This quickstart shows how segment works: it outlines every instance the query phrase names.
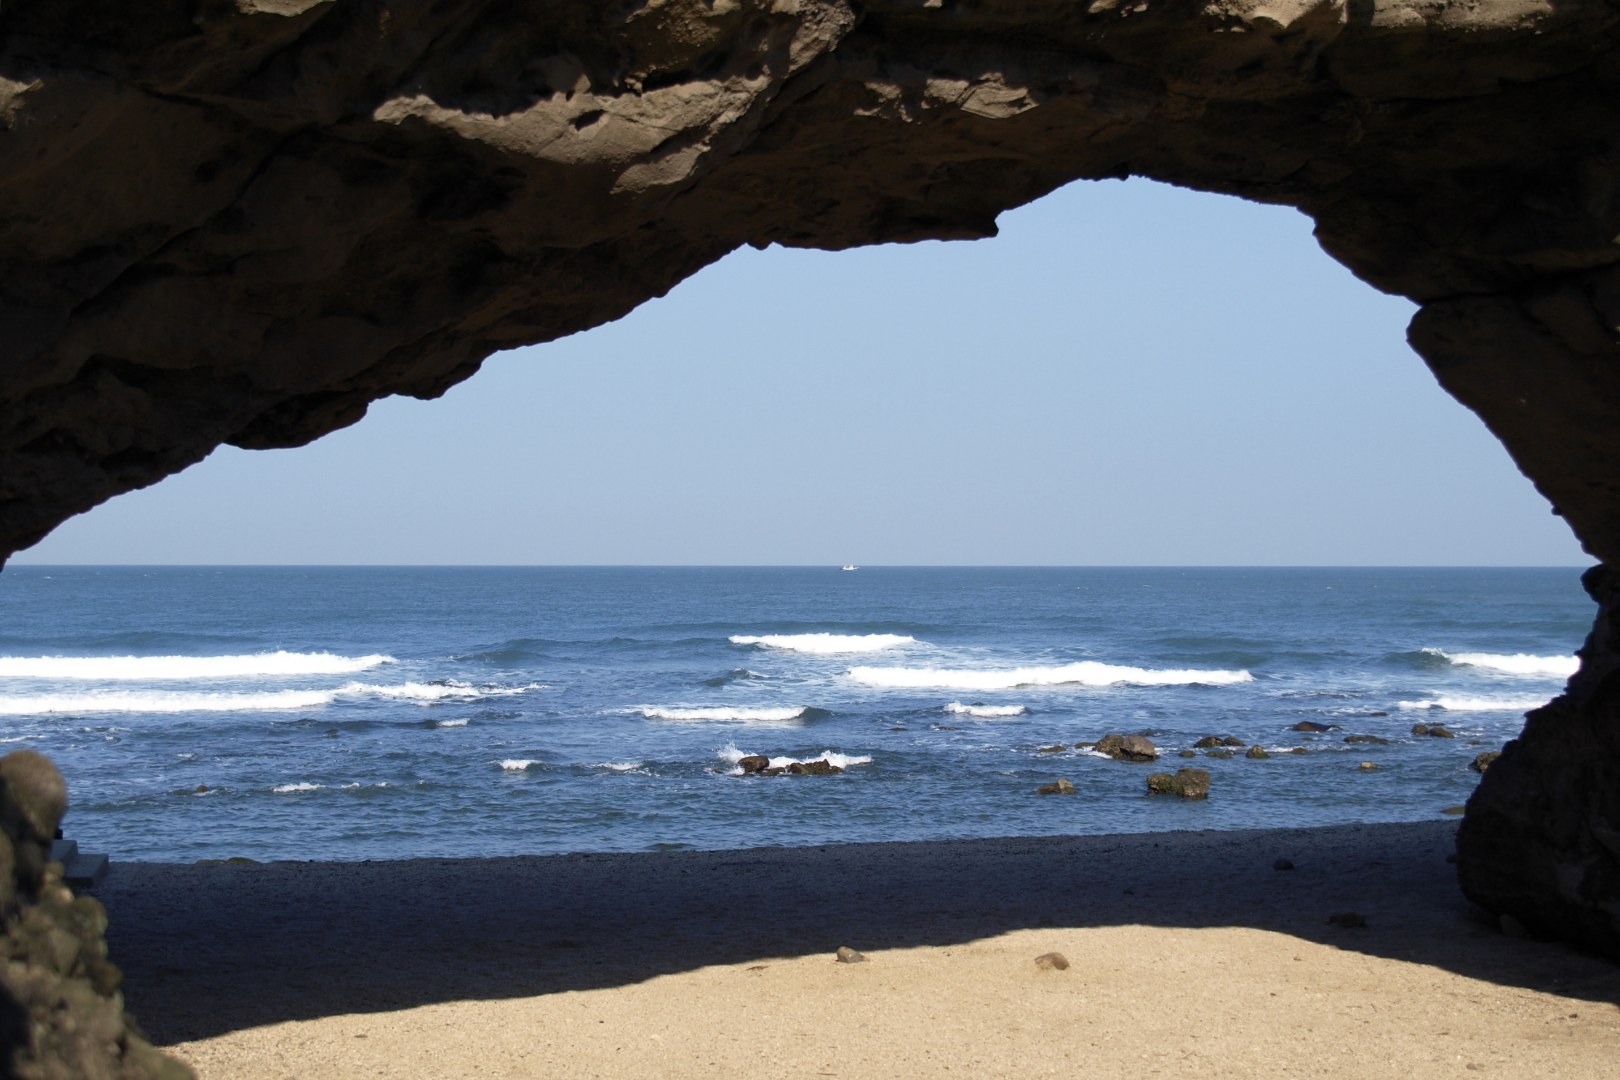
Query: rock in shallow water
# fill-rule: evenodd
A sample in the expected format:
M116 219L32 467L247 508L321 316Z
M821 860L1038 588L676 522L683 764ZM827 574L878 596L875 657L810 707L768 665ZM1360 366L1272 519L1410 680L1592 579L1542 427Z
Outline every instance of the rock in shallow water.
M1147 778L1147 789L1150 794L1171 794L1190 799L1202 799L1208 796L1210 784L1210 775L1207 770L1192 768L1180 768L1175 774L1165 773L1152 773Z

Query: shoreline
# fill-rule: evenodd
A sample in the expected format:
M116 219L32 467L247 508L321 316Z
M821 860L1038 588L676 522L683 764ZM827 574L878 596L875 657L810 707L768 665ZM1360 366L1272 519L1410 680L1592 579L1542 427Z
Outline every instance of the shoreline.
M257 1076L625 1076L978 1074L1024 1076L1085 1066L1088 1077L1178 1072L1409 1077L1415 1064L1510 1076L1603 1075L1620 1040L1620 968L1562 946L1507 937L1466 904L1448 863L1455 821L1322 828L835 845L822 847L336 863L116 864L93 893L109 909L111 960L124 970L126 1001L156 1043L195 1065L204 1080ZM1054 950L1067 956L1068 970L1039 970L1033 958ZM834 963L840 945L868 955L866 964ZM1328 922L1330 914L1360 914L1364 928Z

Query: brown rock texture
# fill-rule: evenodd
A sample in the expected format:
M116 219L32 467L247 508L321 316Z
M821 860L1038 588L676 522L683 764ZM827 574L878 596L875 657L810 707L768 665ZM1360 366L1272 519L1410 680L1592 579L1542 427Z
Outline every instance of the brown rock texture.
M1618 0L1058 0L337 0L5 0L0 6L0 438L0 557L36 541L65 518L197 462L222 442L252 448L299 445L358 419L382 395L438 396L498 349L552 340L616 318L741 244L825 247L992 235L996 214L1072 180L1142 176L1304 209L1324 249L1374 286L1420 302L1408 337L1447 389L1479 415L1598 559L1620 566L1620 125ZM1579 684L1485 775L1458 856L1465 885L1477 901L1612 948L1618 936L1616 704L1603 687L1615 655L1605 606ZM1107 259L1078 236L1074 258Z
M36 751L18 750L0 759L0 925L4 938L5 960L0 969L0 1076L22 1080L187 1080L191 1070L155 1051L123 1012L120 971L107 960L105 912L95 898L74 896L62 880L62 865L46 861L48 849L67 804L66 786L54 765Z

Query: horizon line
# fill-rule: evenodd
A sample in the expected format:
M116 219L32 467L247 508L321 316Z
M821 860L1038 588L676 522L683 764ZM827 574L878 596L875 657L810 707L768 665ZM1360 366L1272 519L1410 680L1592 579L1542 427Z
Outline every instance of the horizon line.
M1216 569L1410 569L1434 570L1453 569L1566 569L1583 571L1597 563L1210 563L873 563L867 564L809 563L416 563L409 562L177 563L12 562L0 567L0 571L16 568L49 569L626 569L842 569L849 564L857 570L874 569L1136 569L1197 570Z

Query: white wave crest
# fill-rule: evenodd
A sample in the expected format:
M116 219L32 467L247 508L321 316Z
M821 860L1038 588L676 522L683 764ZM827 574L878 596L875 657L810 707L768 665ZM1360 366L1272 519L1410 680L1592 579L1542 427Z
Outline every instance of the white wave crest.
M839 635L824 632L795 635L735 635L730 638L731 643L741 645L758 645L770 648L824 655L878 652L887 649L915 643L915 639L909 636L889 634Z
M514 687L504 687L484 685L477 686L453 680L426 683L414 682L392 685L372 684L353 682L340 687L334 694L340 696L371 696L392 699L411 700L426 703L448 700L472 700L490 697L514 696L545 687L537 683Z
M1498 698L1449 696L1441 696L1434 699L1396 702L1397 707L1403 710L1442 710L1450 712L1507 712L1522 713L1546 705L1548 698L1542 697Z
M148 681L254 677L352 674L397 661L391 656L376 654L359 657L347 657L326 652L298 653L281 651L246 655L216 656L136 656L89 657L78 656L0 657L0 677L103 681Z
M788 723L801 720L808 709L804 706L772 707L717 707L679 708L652 706L641 706L638 710L645 719L684 722L769 723Z
M896 668L854 667L847 674L863 684L896 689L951 689L989 691L1031 686L1083 685L1097 687L1125 684L1145 686L1185 685L1222 685L1250 682L1253 678L1249 671L1177 669L1155 670L1083 661L1061 666L981 670L930 668Z
M501 769L508 771L521 772L532 766L540 763L538 759L503 759L497 763Z
M1450 653L1436 649L1425 649L1424 652L1443 657L1454 665L1475 667L1508 674L1529 677L1550 677L1567 678L1574 675L1579 666L1579 659L1572 655L1552 655L1473 653Z
M298 782L275 786L272 791L279 794L304 792L320 790L323 785L306 782Z
M469 718L462 718L458 719L452 719L442 720L435 722L434 727L439 728L457 728L466 727L469 722Z
M518 687L475 687L464 684L410 683L387 685L352 682L331 690L290 690L247 692L165 691L157 690L91 690L75 693L0 696L0 715L27 715L137 713L165 714L207 712L249 712L312 709L327 705L338 699L371 697L413 701L424 704L445 700L472 700L494 696L510 696L538 688L540 684Z
M27 715L137 713L246 712L310 709L328 704L336 697L333 691L284 690L254 693L213 693L162 691L107 691L70 694L19 695L0 698L0 715Z
M1002 718L1022 715L1028 710L1022 705L991 706L980 704L964 704L952 701L943 707L945 712L977 718Z
M604 769L618 773L645 772L645 762L599 762L590 767Z

